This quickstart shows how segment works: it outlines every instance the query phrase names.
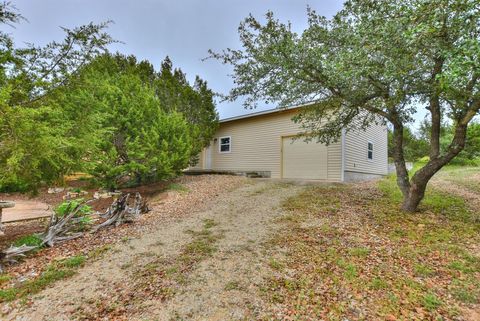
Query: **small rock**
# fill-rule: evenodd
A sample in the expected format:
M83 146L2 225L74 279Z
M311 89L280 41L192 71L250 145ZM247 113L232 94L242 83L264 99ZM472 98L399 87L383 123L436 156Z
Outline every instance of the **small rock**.
M62 187L51 187L53 188L48 188L48 194L55 194L63 192L66 189Z

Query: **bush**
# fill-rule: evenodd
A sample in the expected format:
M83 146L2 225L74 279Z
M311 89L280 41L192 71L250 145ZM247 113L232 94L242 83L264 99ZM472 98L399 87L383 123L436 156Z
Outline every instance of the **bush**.
M102 128L107 129L107 133L98 139L98 152L92 155L90 173L105 187L113 189L123 185L131 186L173 177L187 167L192 151L192 141L188 123L183 115L174 111L167 112L167 107L162 106L163 102L156 97L154 89L143 82L141 77L133 72L115 72L105 66L103 61L98 61L98 65L92 65L90 70L86 71L84 76L92 95L85 95L83 87L73 95L80 108L84 105L98 105L97 110L102 111Z
M57 215L57 216L62 217L70 212L80 205L83 201L82 199L78 199L78 200L67 201L62 203L57 207L55 211ZM86 204L81 206L76 216L77 217L85 216L91 214L92 212L92 208Z

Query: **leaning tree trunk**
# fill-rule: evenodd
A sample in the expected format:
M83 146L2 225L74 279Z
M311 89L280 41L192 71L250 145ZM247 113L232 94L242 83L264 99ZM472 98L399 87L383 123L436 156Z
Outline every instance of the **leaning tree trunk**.
M457 124L454 137L446 152L443 155L430 160L427 164L416 172L410 181L408 191L404 196L404 199L402 205L402 210L409 212L414 212L417 210L418 206L424 197L427 185L431 178L442 168L446 165L464 149L466 138L467 124Z
M408 190L408 194L404 195L402 206L402 210L406 212L415 212L417 209L425 194L426 188L428 181L424 178L418 179L414 183L412 177L412 181Z

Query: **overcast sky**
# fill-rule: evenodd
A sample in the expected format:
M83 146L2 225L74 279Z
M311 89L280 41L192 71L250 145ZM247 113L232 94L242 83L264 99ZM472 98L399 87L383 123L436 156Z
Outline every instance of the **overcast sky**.
M270 9L281 21L291 21L294 31L301 32L307 26L306 9L308 5L324 16L331 18L342 6L344 0L129 0L14 0L12 2L27 20L9 30L13 35L18 46L25 42L42 45L54 40L62 40L64 35L60 26L70 28L91 22L99 23L109 20L114 21L108 31L115 39L124 42L110 46L110 50L134 55L141 59L147 59L158 69L162 60L168 55L176 67L180 67L192 82L196 74L208 81L209 86L216 92L227 93L232 86L232 81L229 75L231 69L215 60L202 61L208 54L209 49L219 51L228 47L239 49L240 45L237 29L241 21L250 13L259 19ZM220 118L224 118L252 112L243 108L240 102L217 104ZM417 122L422 119L425 113L423 109L417 116Z
M208 49L219 50L229 47L240 48L240 44L237 31L240 22L250 13L257 17L262 17L267 10L271 10L283 21L291 20L294 30L301 31L306 27L306 9L308 4L324 16L331 16L341 8L343 0L320 0L314 1L294 0L141 0L13 0L12 2L27 20L10 30L18 46L25 42L41 45L54 40L61 40L63 36L60 26L71 28L93 21L97 23L108 20L115 21L108 31L114 38L124 43L111 46L111 50L134 55L141 59L147 59L158 69L165 56L169 55L175 66L181 68L192 81L196 74L208 81L209 86L216 92L225 93L231 88L232 82L228 75L231 69L214 60L202 61L208 54ZM219 104L218 108L221 118L252 112L243 109L240 102Z

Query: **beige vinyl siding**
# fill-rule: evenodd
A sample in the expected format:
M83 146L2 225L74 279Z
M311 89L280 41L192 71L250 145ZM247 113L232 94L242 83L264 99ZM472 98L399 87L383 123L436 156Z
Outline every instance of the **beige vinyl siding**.
M298 125L291 120L296 110L286 110L270 114L237 120L221 123L215 137L217 141L212 143L212 169L217 170L248 171L270 171L272 178L282 178L282 137L290 136L298 134L301 130ZM327 147L327 156L328 168L327 178L330 180L341 180L341 152L342 150L340 141ZM228 153L220 153L219 148L219 137L231 136L231 151Z
M373 124L365 131L358 130L348 132L345 136L345 171L369 174L373 174L386 175L388 172L388 153L387 129L386 125L377 125ZM368 142L373 143L373 160L368 159Z
M342 168L342 144L340 140L338 143L335 143L328 146L328 180L335 181L343 181Z
M282 178L322 179L328 180L328 147L322 144L317 144L313 142L306 142L305 140L297 139L295 141L294 137L283 137L282 156Z

